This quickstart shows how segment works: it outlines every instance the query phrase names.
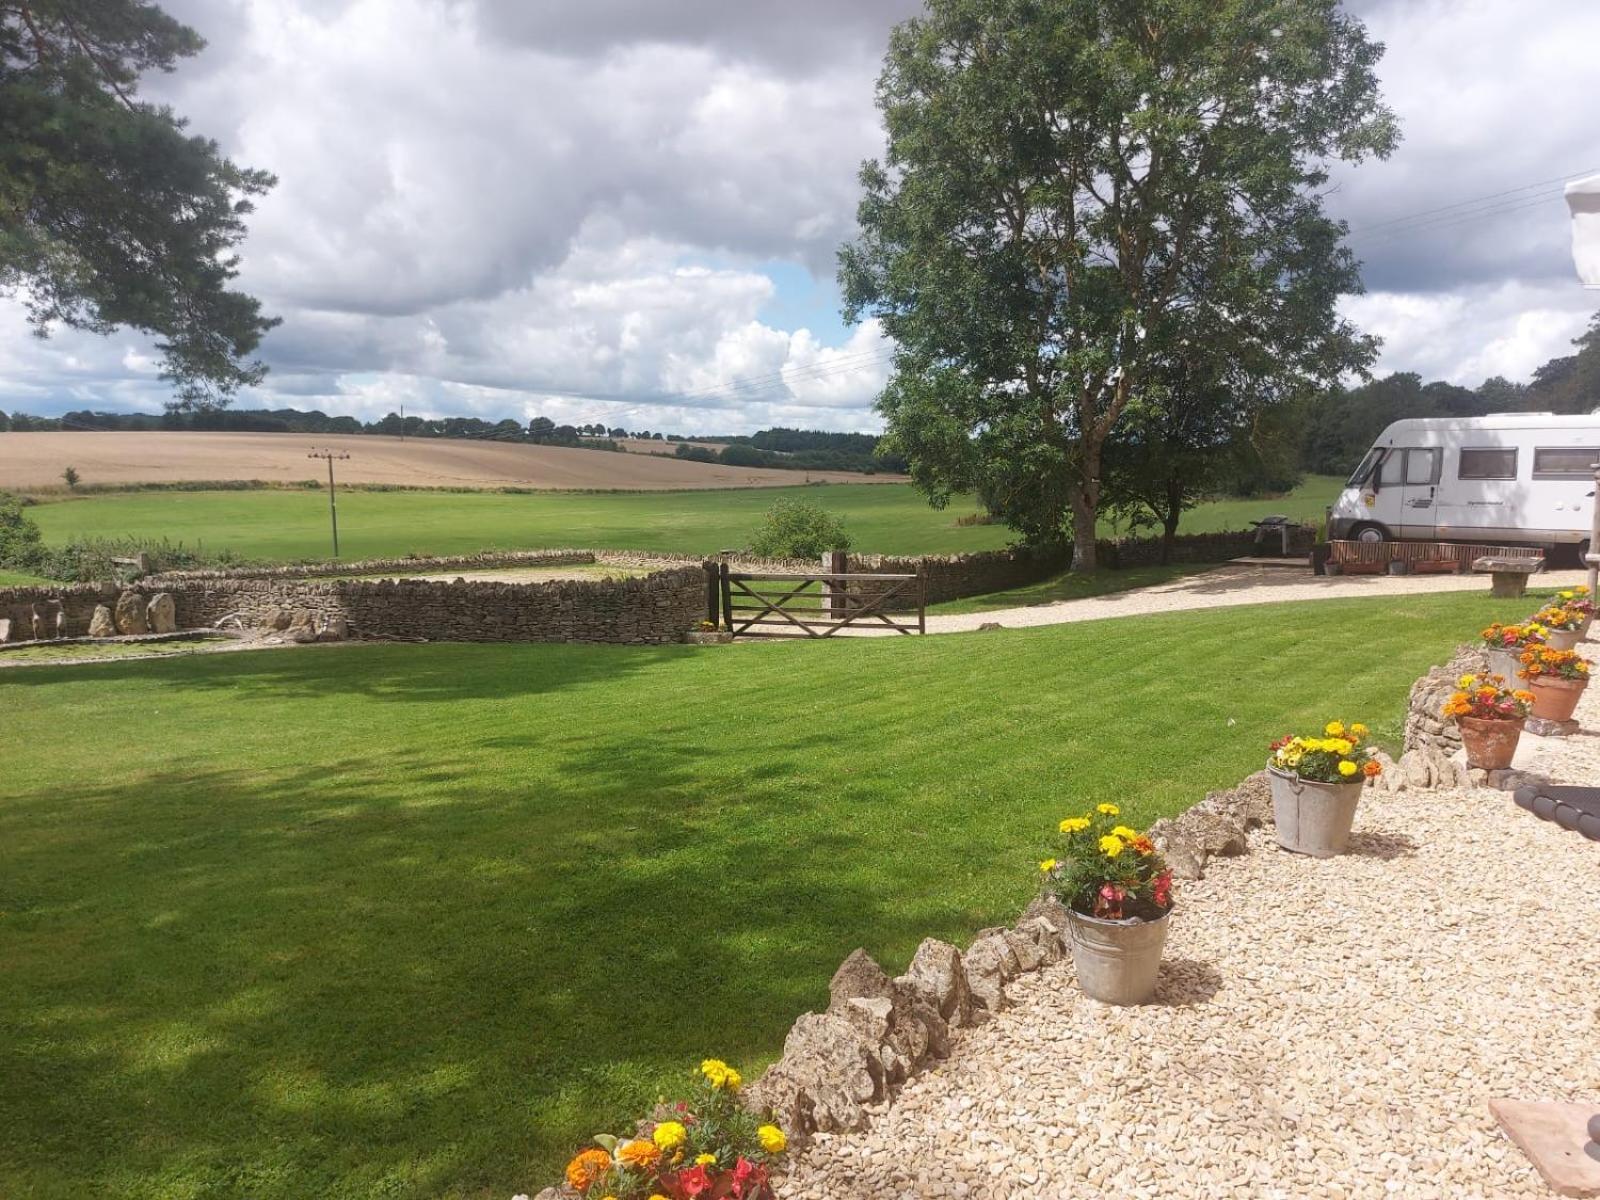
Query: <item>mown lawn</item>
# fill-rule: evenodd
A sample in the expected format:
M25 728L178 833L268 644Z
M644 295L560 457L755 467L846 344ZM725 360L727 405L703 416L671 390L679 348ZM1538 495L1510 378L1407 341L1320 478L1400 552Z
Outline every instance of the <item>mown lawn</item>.
M706 554L746 545L764 513L779 496L805 499L840 514L861 552L896 554L949 553L1003 548L1012 538L1000 525L957 526L956 519L975 511L972 502L955 502L945 511L932 510L913 486L865 484L704 492L530 494L344 491L338 498L342 553L349 560L400 555L468 553L487 548L581 547ZM313 491L140 492L90 496L38 505L27 510L53 544L81 536L166 540L227 550L251 558L287 561L327 557L330 547L327 496ZM1201 507L1189 515L1183 529L1194 532L1247 527L1249 520L1275 511L1319 519L1336 486L1326 477L1311 477L1292 497L1276 500L1229 500Z
M0 825L0 1196L187 1200L505 1196L539 1190L575 1143L641 1109L709 1054L759 1068L799 1012L824 1003L830 971L857 944L899 969L926 934L957 940L1018 911L1053 823L1095 801L1117 801L1135 825L1176 810L1260 766L1268 738L1340 715L1397 742L1409 682L1490 618L1522 616L1529 602L1456 595L1265 606L963 636L696 649L553 646L337 646L5 672Z
M1169 564L1132 567L1119 570L1104 568L1091 572L1063 572L1036 583L1002 591L928 605L928 613L954 614L990 611L1088 598L1152 586L1213 569L1218 564Z
M15 571L0 570L0 587L19 586L28 586L48 582L39 577Z

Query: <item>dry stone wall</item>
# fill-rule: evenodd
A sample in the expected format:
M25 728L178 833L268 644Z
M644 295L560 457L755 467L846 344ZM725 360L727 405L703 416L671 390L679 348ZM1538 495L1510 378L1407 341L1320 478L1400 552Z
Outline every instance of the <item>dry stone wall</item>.
M134 589L102 584L0 589L0 620L14 612L27 621L12 621L13 640L28 640L35 611L58 603L62 618L60 636L88 636L98 607L106 607L131 619L136 608L148 626L152 603L158 620L179 629L207 628L231 616L247 627L278 628L298 618L302 626L344 628L357 637L489 642L498 641L657 644L679 641L705 615L705 575L700 567L685 567L625 580L566 580L527 584L471 581L381 580L209 577L149 579Z

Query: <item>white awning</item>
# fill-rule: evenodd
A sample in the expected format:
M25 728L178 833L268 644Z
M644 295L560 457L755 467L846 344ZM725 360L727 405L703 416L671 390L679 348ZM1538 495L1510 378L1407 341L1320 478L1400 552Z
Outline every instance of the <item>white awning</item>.
M1569 183L1564 191L1572 216L1573 255L1578 274L1584 286L1588 288L1600 288L1600 174Z

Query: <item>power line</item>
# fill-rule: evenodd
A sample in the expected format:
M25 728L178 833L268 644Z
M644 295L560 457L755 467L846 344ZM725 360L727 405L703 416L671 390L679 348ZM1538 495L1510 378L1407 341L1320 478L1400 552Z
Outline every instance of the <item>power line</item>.
M1352 231L1346 236L1357 237L1391 226L1410 222L1418 219L1474 206L1484 202L1499 199L1552 184L1562 183L1594 173L1600 168L1590 168L1585 170L1531 182L1517 187L1466 199L1458 202L1381 221Z
M1386 245L1416 235L1438 231L1549 204L1558 200L1562 192L1558 191L1539 195L1496 208L1477 211L1446 219L1442 219L1389 231L1364 243L1369 248Z

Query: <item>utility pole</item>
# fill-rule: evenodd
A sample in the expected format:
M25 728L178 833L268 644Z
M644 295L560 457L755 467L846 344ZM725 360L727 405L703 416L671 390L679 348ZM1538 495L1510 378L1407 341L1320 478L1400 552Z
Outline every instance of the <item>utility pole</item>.
M346 460L351 457L349 453L329 450L313 450L307 457L314 459L326 459L328 466L328 485L334 561L339 558L339 549L334 470L334 460Z

